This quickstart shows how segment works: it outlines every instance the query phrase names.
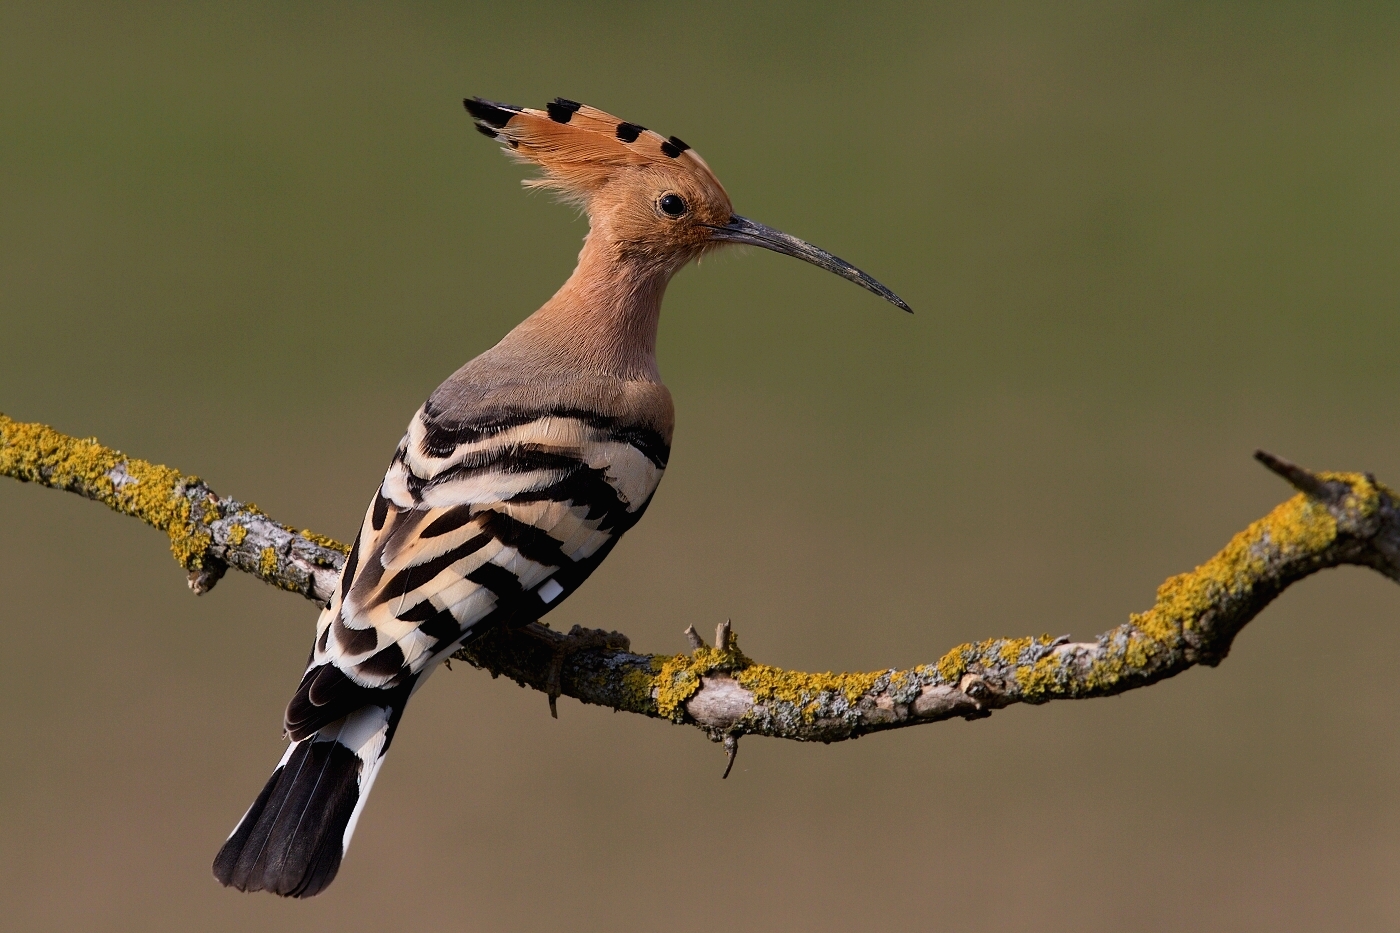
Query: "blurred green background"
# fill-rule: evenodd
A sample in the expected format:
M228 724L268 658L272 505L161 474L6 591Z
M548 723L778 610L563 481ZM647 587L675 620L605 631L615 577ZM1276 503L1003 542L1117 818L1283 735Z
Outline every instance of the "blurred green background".
M1203 560L1289 492L1249 458L1258 446L1318 468L1370 470L1400 485L1400 8L1393 4L617 4L0 5L0 410L176 466L291 523L349 539L411 413L438 382L540 304L569 273L585 222L517 184L524 173L472 130L459 99L472 94L538 106L558 94L591 103L696 145L726 184L739 211L846 256L895 289L919 312L911 319L837 278L768 253L725 255L680 275L667 296L660 356L679 416L672 465L647 518L552 622L623 629L643 651L682 650L682 629L732 618L750 655L804 669L870 669L933 660L962 639L1046 632L1089 637L1150 604L1158 582ZM1334 570L1293 588L1240 636L1228 661L1117 699L1024 708L822 748L750 739L725 783L722 752L696 732L564 702L554 723L542 696L461 666L432 680L405 721L337 885L307 904L226 892L210 878L209 861L280 755L280 712L300 674L315 615L308 603L237 575L195 600L157 533L76 497L0 481L0 698L8 723L0 786L0 928L19 930L834 930L1391 930L1400 925L1399 589L1368 570Z

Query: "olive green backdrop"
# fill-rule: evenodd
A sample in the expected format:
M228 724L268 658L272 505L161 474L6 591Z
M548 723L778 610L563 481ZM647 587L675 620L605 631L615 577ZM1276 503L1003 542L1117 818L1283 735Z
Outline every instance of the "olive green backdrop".
M586 225L566 208L518 189L523 172L472 130L459 102L467 94L537 105L563 94L686 139L705 155L743 213L826 247L887 282L917 309L910 318L845 282L771 253L726 254L678 276L665 305L660 354L680 421L670 470L647 518L551 622L624 629L642 650L680 651L683 629L731 618L750 655L792 668L861 670L933 660L962 639L1046 632L1088 637L1150 604L1158 582L1203 560L1289 492L1249 458L1257 445L1318 468L1371 470L1400 485L1400 9L1392 4L802 4L705 5L0 5L0 410L185 469L291 523L349 539L410 414L435 384L540 304L567 275ZM209 861L280 755L280 717L309 647L314 607L236 574L196 600L157 533L75 497L0 481L0 710L0 927L17 930L926 931L1390 930L1400 924L1400 589L1366 570L1332 571L1292 589L1241 635L1228 661L1117 699L1025 708L823 748L748 739L727 782L721 752L697 732L561 701L557 723L542 697L458 664L415 700L336 886L307 904L226 892L210 878Z

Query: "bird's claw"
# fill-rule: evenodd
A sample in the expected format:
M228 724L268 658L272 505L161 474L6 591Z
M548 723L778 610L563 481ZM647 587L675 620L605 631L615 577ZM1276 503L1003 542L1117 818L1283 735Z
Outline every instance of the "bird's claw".
M551 656L546 673L546 692L552 717L558 719L557 699L562 693L562 673L565 662L569 656L584 650L599 648L627 650L631 647L627 638L619 633L596 629L586 629L574 624L568 633L558 633L542 625L532 625L528 631L550 644Z

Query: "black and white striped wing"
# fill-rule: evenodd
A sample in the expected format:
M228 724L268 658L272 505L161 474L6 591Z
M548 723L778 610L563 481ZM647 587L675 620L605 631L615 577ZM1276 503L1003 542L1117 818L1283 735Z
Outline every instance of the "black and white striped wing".
M470 423L442 423L426 406L415 417L364 520L331 605L321 615L309 668L287 710L285 726L296 741L368 704L386 703L411 691L420 674L457 647L473 630L505 614L534 619L572 592L641 515L660 481L669 451L666 439L653 430L617 424L613 419L582 412L499 416Z

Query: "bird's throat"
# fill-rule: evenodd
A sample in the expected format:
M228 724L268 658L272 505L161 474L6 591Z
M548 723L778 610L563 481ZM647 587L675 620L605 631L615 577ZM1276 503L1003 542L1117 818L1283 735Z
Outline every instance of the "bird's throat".
M674 269L627 257L622 251L591 233L586 239L575 270L555 295L507 336L507 341L583 372L603 373L625 379L661 382L656 362L656 342L662 298Z

